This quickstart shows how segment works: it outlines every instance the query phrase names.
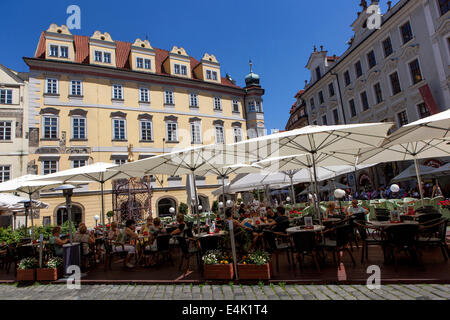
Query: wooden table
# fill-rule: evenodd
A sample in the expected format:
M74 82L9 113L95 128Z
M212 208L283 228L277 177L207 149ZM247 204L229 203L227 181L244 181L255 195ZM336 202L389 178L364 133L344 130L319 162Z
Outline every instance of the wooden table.
M291 234L299 232L310 232L308 231L318 232L323 231L325 228L325 226L317 225L312 226L315 228L311 229L307 229L304 227L293 227L286 229L286 232L289 234Z

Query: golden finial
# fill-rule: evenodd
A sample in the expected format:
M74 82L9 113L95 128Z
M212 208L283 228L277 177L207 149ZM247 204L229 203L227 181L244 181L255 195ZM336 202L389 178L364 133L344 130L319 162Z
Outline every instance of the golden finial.
M133 152L132 151L133 146L131 143L128 147L128 162L133 162L134 160Z

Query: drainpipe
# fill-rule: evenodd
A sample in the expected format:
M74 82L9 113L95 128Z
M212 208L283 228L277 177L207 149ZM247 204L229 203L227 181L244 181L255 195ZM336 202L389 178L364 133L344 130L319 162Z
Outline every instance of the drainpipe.
M341 108L343 116L344 124L347 124L346 119L345 113L344 106L342 98L341 88L340 86L339 77L337 73L331 73L332 76L333 74L336 78L338 87L339 96L341 105Z

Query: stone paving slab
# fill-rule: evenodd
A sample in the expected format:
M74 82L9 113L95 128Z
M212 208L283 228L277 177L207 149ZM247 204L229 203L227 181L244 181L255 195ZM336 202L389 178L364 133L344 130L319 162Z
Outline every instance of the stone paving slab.
M16 285L4 284L0 285L0 299L5 300L114 300L118 299L125 300L250 300L258 301L265 300L450 300L450 285L426 284L413 285L409 284L391 285L384 285L379 289L372 290L363 285L286 285L281 283L266 285L238 285L234 284L216 285L106 285L82 285L80 290L69 289L64 285L46 284L21 287Z

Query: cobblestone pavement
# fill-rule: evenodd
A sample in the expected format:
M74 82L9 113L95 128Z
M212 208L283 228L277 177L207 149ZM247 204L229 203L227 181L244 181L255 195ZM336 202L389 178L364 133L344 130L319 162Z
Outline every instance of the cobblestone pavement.
M450 285L437 285L433 284L417 285L382 285L381 289L369 290L365 285L294 285L281 283L269 285L182 285L126 285L82 285L80 289L68 289L66 285L44 285L36 284L29 286L21 286L6 284L0 285L0 300L121 300L431 300L450 300Z

